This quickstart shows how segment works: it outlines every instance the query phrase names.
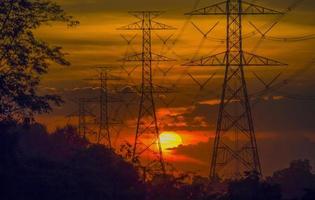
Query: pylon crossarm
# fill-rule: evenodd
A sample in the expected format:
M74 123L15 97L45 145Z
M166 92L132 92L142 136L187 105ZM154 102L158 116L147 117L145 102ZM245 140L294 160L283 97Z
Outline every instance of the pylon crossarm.
M116 29L118 30L142 30L142 25L143 27L142 23L142 19L141 21L135 22L125 26L123 26L119 28Z
M242 11L242 15L281 15L285 13L281 12L268 8L259 5L251 4L253 3L243 2L242 5L243 9ZM237 14L239 13L234 13Z
M152 20L151 23L151 28L149 29L154 30L175 30L177 29L173 27L162 23L158 22Z
M226 1L222 2L209 6L203 8L197 9L191 12L184 14L187 15L226 15Z
M144 58L142 53L136 53L138 54L134 54L126 57L120 60L120 61L127 62L133 62L146 61L146 59ZM165 62L176 61L176 60L168 58L168 57L157 54L151 53L152 57L151 61L156 62Z
M127 62L136 62L141 61L143 60L142 53L135 53L137 54L130 55L118 61Z
M242 2L242 12L236 11L229 12L230 15L278 15L284 14L284 13L271 9L258 5L246 2ZM225 1L213 5L198 9L195 10L191 12L184 14L187 15L226 15L228 14L227 9L227 2Z
M250 53L244 52L242 54L242 65L245 66L286 66L287 64L282 63L278 61L261 56ZM215 66L213 67L220 66L226 66L227 64L227 58L228 54L227 52L223 52L218 54L207 57L203 57L203 58L197 60L193 60L183 65L186 66ZM238 66L241 64L237 62L232 62L234 63L229 63L229 66Z
M142 21L135 22L125 26L123 26L117 29L118 30L149 30L175 30L177 29L173 27L165 24L154 21L151 21L151 23L150 27L144 27L143 25L143 21L141 20Z
M186 66L226 66L226 63L227 53L225 52L202 58L197 60L193 60L183 65Z
M143 17L144 15L149 13L151 18L152 19L153 19L159 16L165 12L163 11L129 11L128 13L133 16L139 19L143 19Z
M278 61L264 57L257 55L251 53L243 52L243 65L246 66L286 66L287 64L282 63Z

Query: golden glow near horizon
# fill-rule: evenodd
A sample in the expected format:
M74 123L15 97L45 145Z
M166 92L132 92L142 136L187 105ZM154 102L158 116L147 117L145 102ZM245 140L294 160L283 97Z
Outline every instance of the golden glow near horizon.
M167 150L168 149L177 147L183 143L181 136L175 132L162 132L160 135L160 139L161 145L163 150Z

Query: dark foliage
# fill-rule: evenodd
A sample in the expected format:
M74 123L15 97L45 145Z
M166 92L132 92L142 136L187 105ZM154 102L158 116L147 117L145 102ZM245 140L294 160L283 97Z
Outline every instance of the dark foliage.
M254 172L249 172L251 173L247 173L246 177L240 180L234 181L233 181L229 184L228 193L226 199L231 200L281 200L281 191L279 186L270 184L264 181L261 181L259 176L258 173Z
M312 173L312 169L309 161L307 160L296 160L298 161L293 161L288 168L281 170L275 172L272 177L269 177L268 180L269 182L279 184L283 193L284 198L287 199L301 199L302 197L305 193L305 191L309 190L310 191L315 190L315 175L313 174Z
M160 175L153 178L153 180L147 183L147 199L152 200L165 200L163 199L172 200L226 200L225 196L226 197L220 189L226 188L226 184L222 183L218 183L214 184L210 183L209 179L192 174L188 173L180 174L174 176L169 175L165 176Z
M256 172L248 173L246 177L240 180L220 183L212 183L206 178L200 177L193 174L161 175L154 176L152 180L146 183L141 182L135 168L111 150L99 145L93 145L78 136L76 129L70 126L56 130L53 134L48 134L44 126L37 124L17 124L13 122L0 122L0 185L0 199L28 199L37 200L64 199L83 200L88 199L99 200L208 200L313 200L315 192L314 181L314 176L311 172L309 161L293 161L289 168L275 172L273 176L263 181Z
M57 95L40 95L37 90L40 80L40 76L47 73L49 64L53 62L62 65L69 65L69 61L66 61L60 47L51 46L35 37L33 31L43 25L55 22L61 22L66 23L71 26L75 25L79 22L73 20L71 16L66 15L62 8L48 0L44 1L40 0L1 0L0 3L0 121L4 120L13 119L21 121L25 118L32 118L35 113L42 113L50 111L51 107L50 103L54 103L58 105L63 102Z
M186 199L184 193L181 192L182 186L185 184L182 182L184 179L184 177L177 177L166 175L157 175L155 176L154 176L152 181L148 183L148 192L147 199L157 200L170 199L168 200Z
M113 151L102 146L91 145L86 141L78 137L74 128L68 127L61 129L50 135L48 134L43 126L36 124L30 126L16 125L14 122L0 123L0 157L1 161L0 166L0 180L1 184L0 199L29 199L33 200L66 199L82 200L89 199L115 200L126 199L135 199L139 200L144 199L145 191L144 185L140 182L137 174L132 165L124 161L121 157L116 155Z

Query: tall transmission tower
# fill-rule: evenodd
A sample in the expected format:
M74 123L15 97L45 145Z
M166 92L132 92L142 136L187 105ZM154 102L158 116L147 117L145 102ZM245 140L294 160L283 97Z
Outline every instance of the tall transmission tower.
M111 105L109 105L113 102L118 102L120 101L111 97L110 98L109 87L109 81L120 80L122 80L121 79L110 74L110 72L111 68L107 67L99 67L100 72L99 73L99 77L95 79L89 79L87 80L99 81L99 85L100 91L98 102L99 100L99 129L96 136L96 143L98 144L102 143L106 145L107 147L112 148L111 127L113 125L117 123L113 122L110 116L110 109Z
M225 15L227 19L226 48L226 52L221 53L190 62L184 65L191 66L221 66L225 67L225 74L217 123L217 127L213 150L211 166L210 167L210 177L213 181L218 178L225 179L231 178L233 179L241 177L245 171L255 171L262 174L253 122L251 107L248 95L247 87L244 72L244 67L253 66L281 66L285 64L260 56L249 53L243 51L242 18L245 15L275 15L282 14L280 12L240 0L227 0L227 1L192 11L185 15Z
M89 104L95 102L95 99L93 98L79 98L79 99L74 101L78 104L78 110L71 114L66 117L72 117L76 116L78 120L78 126L77 124L78 130L79 136L85 139L87 139L89 133L90 135L91 131L89 128L90 123L90 119L91 117L94 118L95 116L88 107Z
M136 12L129 12L130 14L139 19L139 21L120 28L117 30L135 30L142 31L142 52L125 57L122 61L127 62L142 62L142 71L141 96L136 131L133 153L133 162L142 157L147 153L153 153L155 158L147 164L146 168L154 168L158 171L164 174L166 173L160 140L159 135L160 135L156 113L156 108L153 94L156 92L153 83L152 66L152 62L159 62L174 61L164 56L152 53L151 46L152 48L151 32L154 30L174 30L174 28L170 26L154 21L154 19L161 15L164 12L156 11L138 11Z
M85 139L86 137L87 131L86 118L87 112L86 107L86 103L85 99L80 99L78 103L78 108L79 106L78 112L79 110L78 117L78 127L79 135L83 138Z

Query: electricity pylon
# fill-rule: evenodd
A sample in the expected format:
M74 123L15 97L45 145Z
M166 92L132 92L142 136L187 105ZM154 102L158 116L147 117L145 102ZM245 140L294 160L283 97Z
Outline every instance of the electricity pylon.
M88 125L90 125L88 116L89 117L93 117L94 119L95 115L89 110L88 105L88 104L92 103L96 100L93 98L79 98L79 99L75 101L78 105L78 110L72 114L71 114L66 117L71 117L76 116L78 119L78 130L79 136L85 139L87 139L87 135L92 131L88 128Z
M251 66L281 66L285 64L260 56L249 53L243 51L242 18L245 15L275 15L282 14L280 12L240 0L227 0L227 1L193 11L185 15L226 15L227 21L226 46L226 52L221 53L190 62L184 65L191 66L225 66L225 74L217 123L217 127L213 150L211 166L210 167L210 177L213 181L218 178L225 179L231 179L240 178L245 171L255 171L260 174L262 173L255 134L251 109L244 72L244 67Z
M96 136L96 143L98 144L102 143L107 146L107 147L112 148L111 130L111 126L118 123L112 121L110 115L110 107L111 107L110 103L114 102L118 102L120 101L111 97L110 98L108 83L110 81L121 80L121 79L110 74L109 71L112 69L108 67L99 67L98 69L100 70L99 77L95 79L89 79L87 80L99 81L100 94L98 99L99 103L99 129Z
M78 103L79 110L77 111L79 111L78 116L78 127L79 135L83 138L85 139L86 137L87 128L86 121L86 115L87 111L86 108L86 103L85 99L80 99Z
M127 62L142 62L142 80L140 92L141 94L139 109L133 153L132 158L133 162L135 162L146 153L151 152L157 157L149 162L146 167L149 168L156 168L156 170L165 174L166 172L159 135L160 135L156 113L156 108L153 93L156 93L153 83L152 66L152 62L159 62L174 61L164 56L152 53L151 46L152 48L151 33L152 30L172 30L175 28L155 21L153 20L163 13L159 11L139 11L135 12L128 12L132 15L139 19L140 21L131 24L120 28L117 30L137 30L142 31L142 52L125 57L122 61Z

